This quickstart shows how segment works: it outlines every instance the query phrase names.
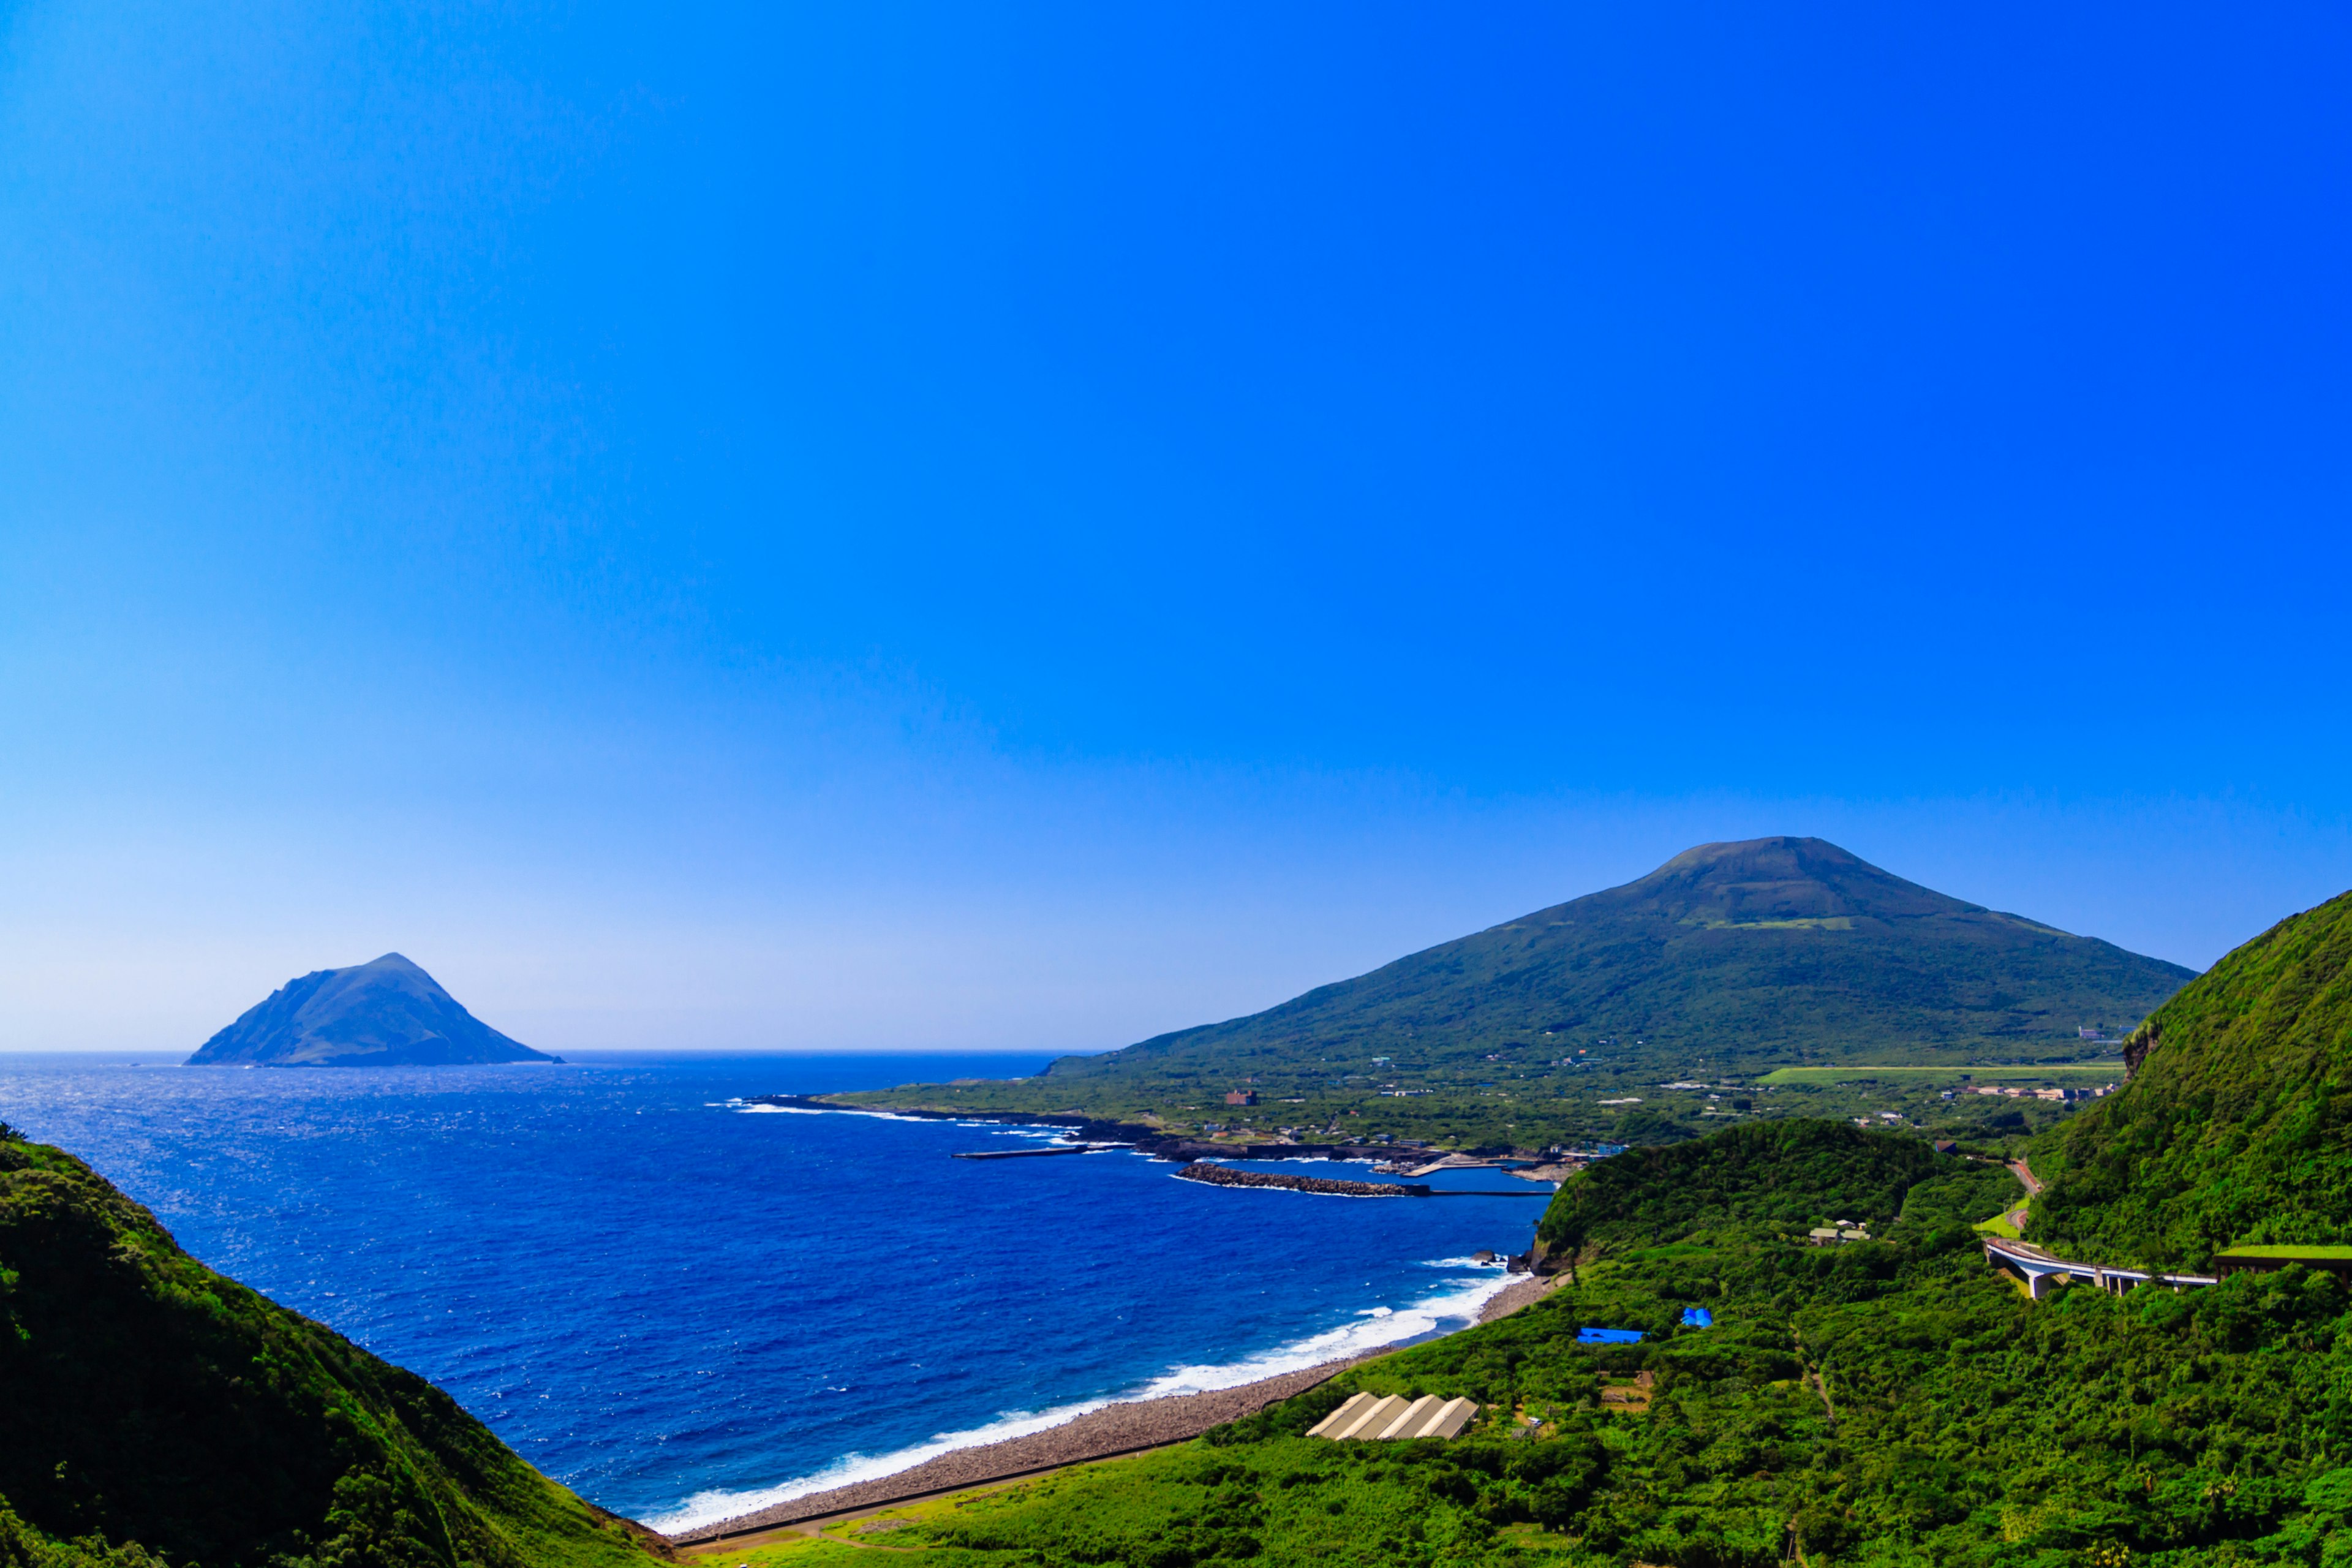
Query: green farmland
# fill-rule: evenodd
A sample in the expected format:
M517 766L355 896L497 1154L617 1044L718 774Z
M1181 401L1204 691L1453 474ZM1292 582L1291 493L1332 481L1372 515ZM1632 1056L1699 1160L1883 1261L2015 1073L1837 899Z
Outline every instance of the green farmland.
M2120 1057L2092 1062L2001 1067L1934 1066L1894 1066L1780 1067L1755 1080L1767 1086L1848 1082L1875 1079L1897 1079L2024 1082L2057 1079L2090 1079L2120 1080L2125 1069Z

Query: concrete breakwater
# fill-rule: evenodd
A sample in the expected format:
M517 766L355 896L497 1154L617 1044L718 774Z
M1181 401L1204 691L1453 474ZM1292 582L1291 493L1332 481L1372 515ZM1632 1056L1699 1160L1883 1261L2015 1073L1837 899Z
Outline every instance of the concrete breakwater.
M1224 1186L1267 1188L1330 1195L1367 1197L1429 1196L1433 1190L1427 1185L1360 1182L1285 1174L1238 1171L1207 1161L1191 1163L1174 1173L1179 1178Z

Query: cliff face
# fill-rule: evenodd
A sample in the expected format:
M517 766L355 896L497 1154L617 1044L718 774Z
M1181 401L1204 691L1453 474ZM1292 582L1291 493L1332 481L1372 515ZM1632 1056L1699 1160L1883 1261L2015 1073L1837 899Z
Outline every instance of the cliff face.
M269 1568L273 1564L394 1564L408 1568L646 1568L637 1532L540 1475L436 1387L206 1268L182 1251L152 1215L65 1152L0 1136L0 1563L57 1568L134 1563L154 1554L188 1568Z
M558 1059L520 1044L477 1019L422 969L395 952L362 965L310 973L289 983L211 1038L186 1065L259 1064L282 1066L449 1065Z

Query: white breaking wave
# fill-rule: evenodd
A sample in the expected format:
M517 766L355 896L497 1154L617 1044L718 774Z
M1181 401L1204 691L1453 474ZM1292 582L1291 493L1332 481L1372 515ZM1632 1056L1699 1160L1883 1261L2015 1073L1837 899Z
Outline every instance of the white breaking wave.
M929 1119L906 1116L889 1112L845 1109L825 1110L763 1103L747 1103L738 1100L717 1103L722 1108L747 1114L847 1115L905 1122L919 1122Z
M642 1521L667 1535L689 1531L820 1491L894 1475L957 1449L982 1446L1049 1429L1111 1404L1227 1389L1437 1335L1475 1323L1481 1307L1512 1281L1505 1272L1495 1269L1491 1277L1447 1281L1452 1289L1401 1309L1380 1307L1361 1310L1354 1321L1237 1362L1177 1367L1121 1395L1071 1404L1039 1412L1012 1412L979 1427L935 1435L925 1442L880 1455L852 1454L816 1472L755 1490L706 1490L685 1499L675 1510ZM1465 1258L1430 1260L1428 1267L1454 1268L1470 1264Z
M1402 1309L1374 1308L1360 1311L1355 1321L1236 1363L1175 1368L1127 1398L1150 1398L1228 1388L1433 1336L1475 1323L1480 1308L1511 1281L1499 1270L1493 1277L1453 1282L1454 1289Z
M662 1534L675 1534L755 1511L813 1493L891 1476L958 1449L993 1443L1049 1429L1114 1402L1105 1399L1070 1405L1037 1413L1011 1413L983 1426L936 1435L927 1442L879 1456L853 1454L815 1473L768 1488L740 1491L709 1490L689 1496L674 1511L640 1521Z

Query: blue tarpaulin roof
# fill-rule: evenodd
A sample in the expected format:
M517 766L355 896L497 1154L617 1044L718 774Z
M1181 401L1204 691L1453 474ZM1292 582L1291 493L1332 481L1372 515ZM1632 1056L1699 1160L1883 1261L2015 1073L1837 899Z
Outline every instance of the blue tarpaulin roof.
M1640 1342L1643 1337L1643 1331L1601 1328L1586 1326L1580 1329L1579 1343L1631 1343Z
M1682 1314L1682 1321L1685 1326L1706 1328L1712 1327L1712 1316L1708 1310L1702 1308L1685 1309Z

